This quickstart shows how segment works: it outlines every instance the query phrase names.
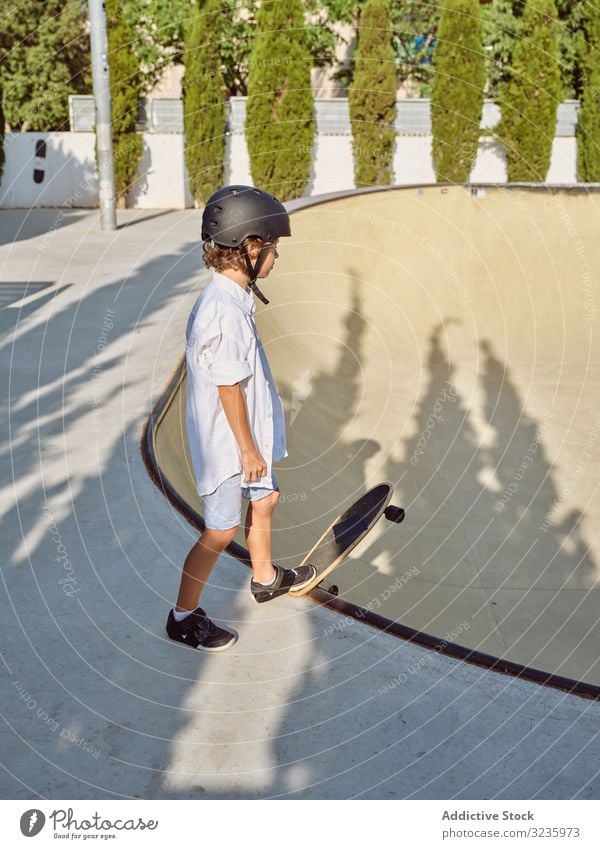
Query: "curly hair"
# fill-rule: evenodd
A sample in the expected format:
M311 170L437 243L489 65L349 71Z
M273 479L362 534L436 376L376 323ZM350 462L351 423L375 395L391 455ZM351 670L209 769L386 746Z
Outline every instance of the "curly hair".
M203 242L203 259L206 266L214 269L220 273L227 269L234 269L242 272L246 272L246 265L243 256L242 248L260 248L263 242L260 238L249 237L244 240L242 247L233 248L217 245L211 246L211 240Z

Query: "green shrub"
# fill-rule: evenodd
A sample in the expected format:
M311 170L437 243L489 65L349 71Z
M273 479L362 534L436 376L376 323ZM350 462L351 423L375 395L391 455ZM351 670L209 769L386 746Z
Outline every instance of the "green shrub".
M556 125L556 116L563 86L560 73L557 14L554 0L526 0L513 54L511 76L509 81L501 91L498 100L502 116L493 134L505 146L507 161L507 173L509 182L544 182L549 168Z
M257 16L257 31L250 59L250 64L245 131L249 154L252 178L255 185L285 200L301 196L309 180L315 129L314 107L311 86L311 57L307 48L303 16L303 4L298 0L263 0Z
M142 156L143 137L135 131L140 93L140 73L139 62L132 48L133 36L122 10L119 0L106 0L105 6L106 10L110 72L112 131L115 194L119 207L126 207L126 195L137 177L139 164Z
M584 22L582 37L582 48L580 52L582 58L583 88L577 128L577 167L579 180L590 182L600 182L600 5L589 3L587 7L587 17Z
M209 196L223 184L224 168L226 120L226 92L222 74L220 51L221 17L219 0L209 0L199 8L195 3L185 33L183 92L185 139L185 157L191 194L196 202L205 203Z
M437 45L434 56L434 77L431 102L432 136L432 155L437 181L467 182L476 159L480 134L479 128L482 114L485 82L485 57L482 40L482 24L478 0L443 0L437 36Z
M395 138L394 122L395 118L397 87L395 57L393 48L389 4L388 0L367 0L361 12L358 30L358 43L354 55L354 76L348 94L353 146L355 183L357 187L377 185L389 185L393 178L393 157Z
M4 144L5 140L5 125L3 107L2 99L3 97L2 84L0 80L0 181L1 183L4 168L5 158Z

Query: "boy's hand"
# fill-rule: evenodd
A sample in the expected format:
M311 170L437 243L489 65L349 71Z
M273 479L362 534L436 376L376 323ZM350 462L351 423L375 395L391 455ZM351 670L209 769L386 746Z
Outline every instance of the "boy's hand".
M226 416L240 449L240 456L243 469L243 483L248 484L255 482L267 473L267 464L257 448L252 435L248 421L246 404L244 394L239 383L232 385L218 386L219 395Z
M267 465L264 459L258 450L243 450L241 453L241 460L243 468L243 483L252 483L264 476L267 472Z

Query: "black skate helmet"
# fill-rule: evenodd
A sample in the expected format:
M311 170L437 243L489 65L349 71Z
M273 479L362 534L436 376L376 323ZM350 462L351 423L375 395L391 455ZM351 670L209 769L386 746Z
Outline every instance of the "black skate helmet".
M202 241L212 240L214 244L226 247L242 247L245 238L252 237L261 239L264 243L253 267L247 251L243 252L249 277L249 286L265 305L269 302L258 288L255 281L272 242L283 236L291 236L289 216L282 203L271 194L251 186L239 185L230 185L221 188L210 197L205 206L202 219Z

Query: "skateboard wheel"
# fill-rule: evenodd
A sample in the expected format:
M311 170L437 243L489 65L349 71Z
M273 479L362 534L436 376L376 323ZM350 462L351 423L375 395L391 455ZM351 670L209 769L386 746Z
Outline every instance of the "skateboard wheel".
M405 511L403 508L393 505L391 505L386 508L384 512L385 518L391 521L396 523L400 523L404 520L405 516Z

